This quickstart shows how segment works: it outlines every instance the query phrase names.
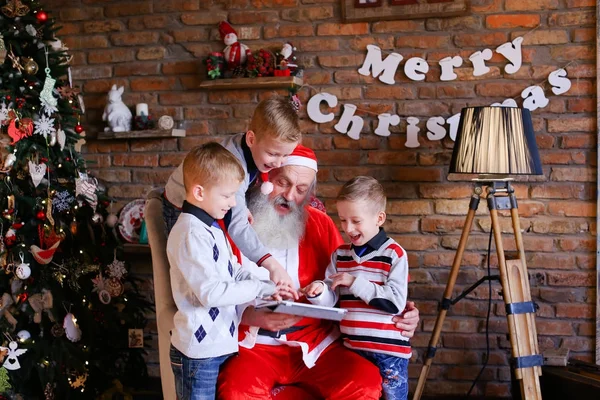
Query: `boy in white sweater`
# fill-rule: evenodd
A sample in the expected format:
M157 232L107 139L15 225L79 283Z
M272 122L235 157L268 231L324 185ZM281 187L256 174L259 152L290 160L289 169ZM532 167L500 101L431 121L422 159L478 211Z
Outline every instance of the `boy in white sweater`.
M182 211L169 236L167 246L173 296L178 310L174 317L174 327L171 339L171 363L174 374L178 400L199 399L214 399L218 372L222 363L238 350L238 331L239 319L235 307L259 297L278 295L279 289L270 281L261 281L240 266L242 256L238 252L236 257L227 235L222 229L219 222L236 202L236 193L244 178L244 170L234 155L218 143L210 143L192 149L183 162L183 177L186 195Z

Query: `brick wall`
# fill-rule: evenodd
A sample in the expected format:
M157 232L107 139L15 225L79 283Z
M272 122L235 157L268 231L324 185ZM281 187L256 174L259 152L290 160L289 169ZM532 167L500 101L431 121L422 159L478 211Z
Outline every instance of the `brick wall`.
M387 229L410 253L411 275L410 298L418 303L423 319L414 343L416 349L410 376L416 377L435 319L437 303L443 292L468 205L471 184L447 182L446 176L452 144L448 139L432 142L423 137L426 118L439 115L449 117L466 105L485 105L519 95L526 86L543 82L551 71L576 59L567 69L573 85L569 92L557 97L545 88L551 104L532 113L545 174L541 179L516 184L533 296L540 306L537 319L540 348L569 347L574 357L592 362L594 341L595 257L596 120L595 115L595 2L591 0L472 0L471 12L463 17L341 25L340 0L55 0L50 2L63 26L61 36L74 53L73 78L83 89L88 110L86 124L90 137L99 125L106 92L113 83L126 86L125 103L148 102L153 115L169 114L184 123L188 137L178 139L115 141L89 141L86 149L89 159L98 162L95 173L109 183L109 193L123 202L143 196L150 187L163 184L189 148L220 136L244 130L256 103L274 91L202 91L197 88L204 77L201 60L209 52L223 49L215 25L226 17L237 29L243 42L255 50L261 47L279 48L284 40L292 40L306 69L306 82L313 87L300 90L304 102L319 89L336 95L341 103L351 103L370 111L397 113L403 120L387 139L373 134L377 118L363 113L367 124L358 142L336 132L331 124L316 125L303 115L304 143L317 151L320 165L318 194L334 212L333 196L344 181L358 174L370 174L384 181L390 198ZM466 393L483 360L487 288L482 287L450 311L426 393ZM392 87L357 73L370 43L408 57L425 57L432 68L425 82L411 82L400 70ZM503 304L495 300L491 313L491 363L477 390L481 394L507 396L509 391L508 345ZM488 76L473 78L467 57L476 50L491 49L540 25L523 42L524 63L516 75L504 74L505 59L495 53ZM457 287L466 287L485 274L485 253L490 223L482 201ZM465 60L457 81L439 82L438 59L459 53ZM406 149L406 119L409 115L421 118L421 148Z

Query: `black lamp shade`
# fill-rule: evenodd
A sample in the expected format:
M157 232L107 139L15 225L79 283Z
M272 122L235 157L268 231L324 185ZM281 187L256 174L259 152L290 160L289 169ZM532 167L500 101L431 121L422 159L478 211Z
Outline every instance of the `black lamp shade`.
M470 107L462 109L455 143L451 160L449 172L454 173L509 176L514 175L543 175L542 167L529 110L521 108L509 107L491 107Z

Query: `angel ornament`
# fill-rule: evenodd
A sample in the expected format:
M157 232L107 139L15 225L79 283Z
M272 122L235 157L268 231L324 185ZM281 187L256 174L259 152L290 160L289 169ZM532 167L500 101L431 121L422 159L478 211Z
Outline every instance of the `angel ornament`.
M7 347L1 347L0 345L0 350L6 350L8 351L6 359L2 366L8 370L17 370L21 368L18 357L24 354L28 349L18 349L18 345L16 341L11 341Z

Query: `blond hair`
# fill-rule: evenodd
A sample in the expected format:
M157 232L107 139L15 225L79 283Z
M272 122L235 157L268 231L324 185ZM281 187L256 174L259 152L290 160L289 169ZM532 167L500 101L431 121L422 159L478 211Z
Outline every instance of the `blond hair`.
M336 201L349 201L354 202L361 201L365 201L374 207L376 207L378 212L385 212L386 206L386 196L383 187L375 178L367 176L358 176L345 183L338 194Z
M239 160L230 152L217 142L210 142L203 145L197 146L188 153L183 162L183 175L184 185L187 193L195 185L201 185L205 187L210 187L226 181L235 180L241 183L245 176L244 170Z
M299 125L299 118L297 113L288 99L278 96L264 100L258 104L254 112L250 125L250 130L252 130L258 140L268 137L280 140L286 143L300 142L301 138L301 131Z

